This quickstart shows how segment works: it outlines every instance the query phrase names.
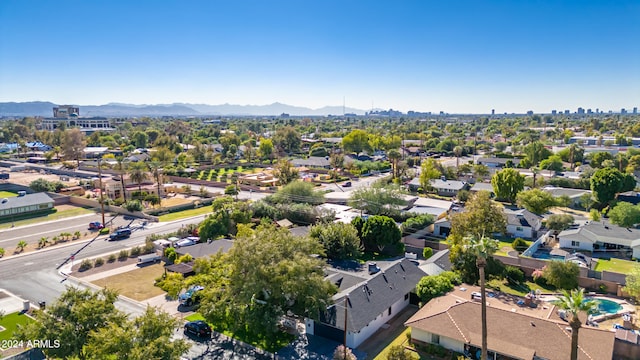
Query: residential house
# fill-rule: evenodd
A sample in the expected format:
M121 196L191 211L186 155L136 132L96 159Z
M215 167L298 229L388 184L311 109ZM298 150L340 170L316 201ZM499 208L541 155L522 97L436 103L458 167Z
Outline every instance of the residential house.
M47 210L53 209L54 205L54 201L50 196L43 192L30 194L14 197L9 197L0 199L0 219L7 219L15 216Z
M29 142L25 143L25 147L29 150L28 151L34 152L33 151L41 152L45 152L50 151L54 148L49 145L47 145L39 141L32 141L34 142Z
M513 237L519 237L525 239L537 239L539 230L542 228L542 222L543 218L525 209L519 209L513 210L505 208L504 212L506 216L507 227L506 228L507 234Z
M449 257L450 252L449 249L439 251L435 252L432 256L421 264L419 268L429 276L436 275L440 274L446 271L452 271L452 264Z
M310 157L306 159L295 159L291 160L292 165L295 167L320 168L329 169L331 168L330 162L328 157Z
M208 241L203 243L199 243L190 246L178 247L175 250L178 257L188 254L192 256L194 260L200 258L205 258L218 253L226 253L230 250L234 243L234 241L229 239L220 239L218 240ZM183 276L189 276L196 273L193 269L194 261L177 264L173 264L165 266L165 269L170 272L174 272L183 274Z
M416 302L416 297L411 295L420 279L426 274L407 258L379 265L369 264L368 271L356 271L340 270L332 268L326 270L326 279L332 282L338 286L339 292L333 296L334 305L328 307L326 312L320 314L320 320L305 319L307 334L325 337L340 342L344 341L345 323L347 332L346 340L348 348L356 348L408 305L412 298Z
M434 219L437 219L441 216L445 214L450 210L453 205L452 201L441 200L423 197L418 197L413 203L413 207L407 210L407 212L418 214L430 214L434 216Z
M20 147L18 143L3 143L5 144L0 144L0 153L10 153L14 151L17 151Z
M512 302L504 303L497 299L489 299L487 303L487 336L488 354L490 359L521 359L530 360L553 359L564 360L570 358L571 346L571 330L567 322L548 318L549 309L542 314L537 315L532 309L516 307ZM425 305L404 324L411 329L411 341L415 344L435 344L475 359L478 358L482 343L481 315L482 305L477 301L470 301L468 294L472 291L470 286L467 291L452 293L433 299ZM579 347L578 360L602 359L612 359L614 350L614 333L607 330L584 326L579 331Z
M493 187L494 186L490 183L480 182L476 182L470 189L470 191L475 193L481 191L486 191L490 192L491 196L494 197L495 195Z
M589 221L585 224L581 226L575 226L561 232L557 236L560 248L589 251L609 251L616 250L624 252L631 252L633 257L640 258L640 230L635 228L625 228L609 223L607 219L600 221Z
M430 182L430 186L435 190L438 195L442 196L453 197L457 195L459 191L468 189L468 184L465 182L456 180L438 179L431 179Z
M592 196L592 190L579 189L565 188L550 186L546 186L541 189L556 198L563 196L568 196L570 200L569 207L574 208L583 208L582 201L583 196Z
M619 193L616 197L617 201L628 202L632 204L636 205L640 203L640 193L633 191L628 191L623 193Z
M413 192L417 192L421 186L420 178L419 177L415 177L407 184L409 191Z
M497 168L501 169L507 167L507 165L514 167L518 166L521 160L522 159L516 158L501 158L493 157L489 158L483 157L478 157L475 163L479 165L484 165L490 168Z

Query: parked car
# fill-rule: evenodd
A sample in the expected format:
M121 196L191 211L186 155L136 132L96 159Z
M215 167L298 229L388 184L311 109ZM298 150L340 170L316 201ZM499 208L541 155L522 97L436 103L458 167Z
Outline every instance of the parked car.
M184 333L190 333L196 336L210 338L212 333L211 327L205 322L201 320L187 322L184 327Z
M341 186L346 187L351 187L352 185L353 184L349 181L345 183Z
M97 221L93 222L90 222L89 225L89 230L99 230L103 228L104 228L104 226L101 222Z
M187 306L190 306L199 302L199 297L197 293L205 288L202 286L196 285L191 287L186 291L186 292L179 295L179 300L180 304Z
M109 241L129 238L131 235L131 229L127 228L120 228L122 229L118 229L112 233L109 237Z
M176 242L175 245L177 247L183 247L195 245L199 240L199 237L187 237Z

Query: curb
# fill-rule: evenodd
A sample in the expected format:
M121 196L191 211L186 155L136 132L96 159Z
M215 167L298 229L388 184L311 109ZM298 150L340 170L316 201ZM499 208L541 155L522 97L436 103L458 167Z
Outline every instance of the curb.
M14 227L4 228L0 229L1 230L5 231L10 230L16 230L33 227L37 226L41 226L57 222L65 221L96 215L92 213L90 214L86 214L60 218L61 219L52 220L41 222L30 224L23 225Z
M0 262L4 260L8 260L30 255L37 252L40 253L49 251L80 244L84 244L91 241L97 240L97 236L96 238L92 239L83 240L74 242L74 241L67 243L52 246L34 250L35 251L23 252L17 254L13 254L9 256L3 256L0 258ZM100 236L102 235L97 235Z

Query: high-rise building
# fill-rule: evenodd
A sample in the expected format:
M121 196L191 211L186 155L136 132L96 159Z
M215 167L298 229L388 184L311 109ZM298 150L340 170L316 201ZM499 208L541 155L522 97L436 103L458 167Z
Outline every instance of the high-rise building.
M577 114L581 115L585 114L585 110L582 108L580 106L577 110Z
M588 108L590 109L587 109L587 114L592 114L593 113L592 109Z
M532 115L535 113L531 110L529 110L528 112L527 110L527 115L531 116Z
M634 107L633 110L633 114L637 114L637 107Z
M495 115L495 109L492 109L491 111L491 115Z
M564 110L564 114L566 115L570 115L571 111L570 113L570 110Z
M622 108L620 112L622 114L627 114L627 110L624 108Z
M551 113L553 115L557 115L557 110L552 110Z

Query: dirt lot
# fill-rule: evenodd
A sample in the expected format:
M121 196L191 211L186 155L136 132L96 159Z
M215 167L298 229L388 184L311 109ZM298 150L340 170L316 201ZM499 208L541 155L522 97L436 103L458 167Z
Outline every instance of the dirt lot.
M27 186L34 180L42 178L49 181L60 181L66 185L73 186L78 184L78 179L70 178L69 181L61 181L59 175L41 174L37 172L31 171L27 171L23 172L11 172L9 182L22 185Z

